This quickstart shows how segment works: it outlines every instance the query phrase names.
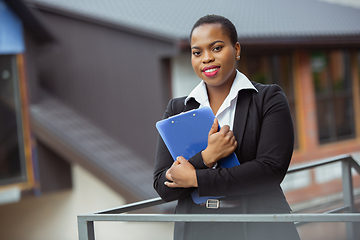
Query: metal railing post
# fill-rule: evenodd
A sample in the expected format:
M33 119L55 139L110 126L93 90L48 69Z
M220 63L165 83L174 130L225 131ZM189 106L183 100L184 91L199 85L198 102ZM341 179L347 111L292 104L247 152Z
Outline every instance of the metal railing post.
M342 161L342 176L343 194L343 198L344 206L348 207L350 209L350 213L355 211L354 199L353 188L353 184L351 172L351 166L350 161L347 159ZM355 230L354 223L352 222L346 222L346 239L349 240L354 240L355 238Z
M87 221L84 217L80 216L78 216L78 228L79 240L95 240L94 226L94 222L92 221Z

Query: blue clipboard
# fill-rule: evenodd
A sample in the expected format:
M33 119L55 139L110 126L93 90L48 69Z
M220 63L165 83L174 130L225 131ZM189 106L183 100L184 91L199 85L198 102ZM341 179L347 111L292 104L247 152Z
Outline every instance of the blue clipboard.
M196 109L175 115L157 122L156 127L158 131L169 151L172 157L175 161L178 156L182 156L186 159L190 158L207 147L208 135L215 117L210 107L201 107L203 108ZM219 166L223 168L229 168L240 164L234 152L228 156L218 161ZM219 198L221 197L215 197L209 196L199 197L196 191L191 194L194 202L198 204L205 202L209 199Z

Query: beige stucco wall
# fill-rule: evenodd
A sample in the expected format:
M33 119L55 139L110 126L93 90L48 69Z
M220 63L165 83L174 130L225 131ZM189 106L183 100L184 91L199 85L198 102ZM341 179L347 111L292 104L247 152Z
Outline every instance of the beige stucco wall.
M191 62L191 57L190 52L185 52L187 53L182 53L172 58L171 65L171 74L172 84L171 82L172 90L172 98L178 97L187 96L192 90L195 87L199 84L201 80L195 73L192 67Z
M21 199L18 203L0 205L0 239L5 240L74 240L78 239L77 224L77 215L113 208L121 205L125 203L123 198L88 172L76 164L73 168L73 180L74 186L72 190L44 194L40 197L29 197ZM156 223L152 224L138 223L100 222L95 222L95 232L97 240L127 239L125 240L155 239L159 240L172 239L173 223Z

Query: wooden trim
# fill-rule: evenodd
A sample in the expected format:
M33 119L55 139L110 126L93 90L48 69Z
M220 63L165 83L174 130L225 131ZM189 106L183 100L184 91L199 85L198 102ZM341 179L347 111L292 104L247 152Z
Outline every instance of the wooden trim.
M295 152L301 152L306 150L306 146L305 143L306 141L304 131L304 117L302 113L304 112L303 109L301 89L301 80L299 66L299 59L298 52L296 52L292 55L293 61L292 60L293 68L294 93L295 101L295 108L297 127L298 144L298 148Z
M319 147L317 122L316 101L315 92L311 72L311 66L310 61L311 61L308 51L297 51L293 54L294 82L295 105L296 111L297 129L299 148L298 150L294 152L296 155L300 155L308 153Z
M27 184L25 184L24 188L27 189L33 188L35 185L35 181L33 164L32 153L32 143L30 127L29 106L27 92L26 76L24 62L24 55L19 53L16 57L18 74L18 78L20 98L21 108L22 126L23 130L24 148L24 153L26 166L27 178Z
M27 190L29 190L33 188L33 186L28 183L30 182L25 182L23 183L19 183L9 184L1 186L0 187L0 191L4 191L10 188L18 188L22 191Z
M351 52L351 70L352 82L353 88L352 86L353 96L354 116L355 125L356 137L358 139L360 139L360 91L359 76L360 74L358 66L359 66L357 55L360 54L360 53L356 51L352 51L354 52Z

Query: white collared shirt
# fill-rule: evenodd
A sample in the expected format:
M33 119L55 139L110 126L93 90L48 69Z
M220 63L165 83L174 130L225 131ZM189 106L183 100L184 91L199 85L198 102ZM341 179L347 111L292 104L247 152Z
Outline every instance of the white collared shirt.
M233 130L233 125L235 114L236 104L238 96L239 91L243 89L253 89L256 91L258 91L246 76L237 70L236 76L233 83L229 93L222 104L217 112L215 117L218 119L220 126L229 125L231 130ZM192 91L185 100L185 105L189 99L193 98L200 104L199 108L207 106L210 107L210 105L207 93L205 82L201 81Z

